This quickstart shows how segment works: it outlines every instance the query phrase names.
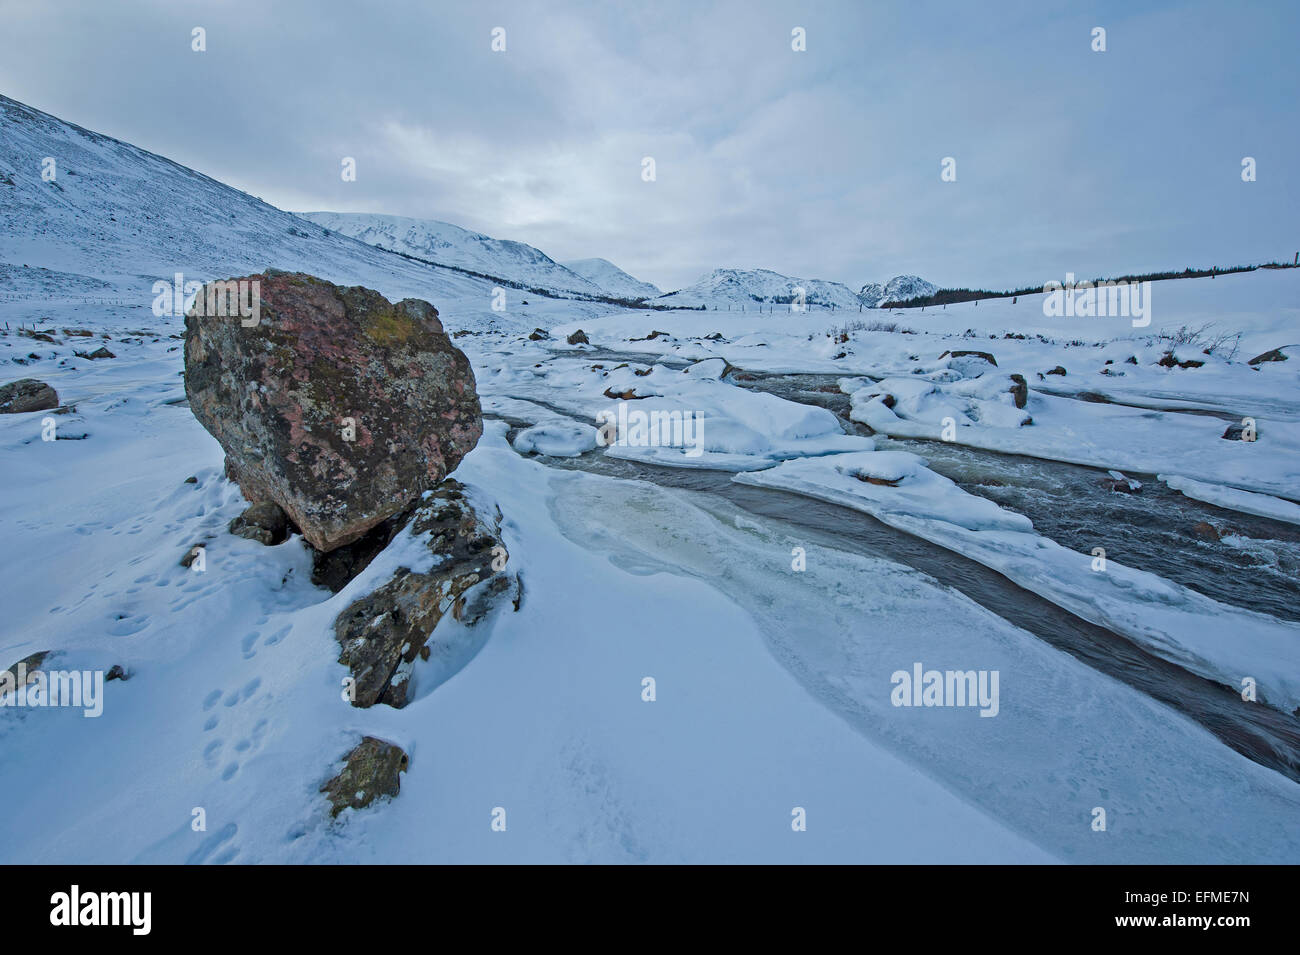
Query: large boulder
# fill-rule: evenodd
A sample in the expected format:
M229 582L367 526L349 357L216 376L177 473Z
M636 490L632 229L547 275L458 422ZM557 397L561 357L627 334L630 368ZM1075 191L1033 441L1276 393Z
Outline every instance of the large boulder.
M482 435L480 408L469 360L446 336L434 306L412 298L393 304L377 292L359 287L341 287L305 274L270 271L243 279L259 292L254 318L204 316L193 309L186 315L185 386L192 412L226 451L226 470L251 503L275 502L315 549L325 552L356 540L386 519L404 511L455 468Z
M58 408L58 398L55 389L43 382L35 379L22 379L0 386L0 413L22 413L43 410Z

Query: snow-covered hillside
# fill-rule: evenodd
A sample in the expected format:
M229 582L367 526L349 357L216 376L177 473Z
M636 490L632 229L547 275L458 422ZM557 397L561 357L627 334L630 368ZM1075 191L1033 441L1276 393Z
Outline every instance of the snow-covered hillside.
M608 294L602 287L564 267L536 248L521 242L497 239L444 222L389 215L359 213L306 212L298 214L303 218L338 233L378 247L395 251L440 264L453 266L495 277L508 278L532 287L599 296Z
M601 288L614 297L630 299L651 298L662 295L661 290L654 285L637 279L604 258L590 258L563 262L564 267L588 280Z
M806 305L815 308L837 308L857 310L861 303L857 295L848 287L836 282L792 277L768 270L717 269L692 285L656 299L657 304L726 310L729 305L736 311L743 306L752 311L759 305L788 305L797 300L801 288Z
M933 294L938 290L937 286L917 276L911 275L899 275L884 283L869 283L861 288L859 296L864 305L873 308L879 307L883 302L901 302Z

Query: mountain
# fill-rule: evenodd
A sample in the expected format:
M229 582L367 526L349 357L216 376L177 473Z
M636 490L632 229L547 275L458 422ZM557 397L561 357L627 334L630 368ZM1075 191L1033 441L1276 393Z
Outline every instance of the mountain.
M521 242L497 239L444 222L390 215L361 213L305 212L298 214L303 218L338 233L372 245L437 263L513 280L528 286L599 296L610 294L599 285L564 267L536 248Z
M654 285L637 279L603 258L589 258L560 263L566 268L598 286L612 297L629 299L652 298L662 295L662 291Z
M0 279L6 291L16 295L111 295L131 305L153 301L152 283L183 273L186 281L225 278L259 272L268 267L306 271L337 283L367 285L393 297L415 296L438 302L452 298L488 302L493 284L460 273L410 261L324 229L161 156L67 122L0 95ZM48 182L41 176L43 157L55 157L54 178Z
M859 293L859 299L868 307L875 308L885 301L904 301L933 294L939 287L914 275L900 275L893 278L883 285L879 283L871 283L862 287Z
M696 307L703 305L711 309L717 306L749 307L788 304L795 300L798 288L803 290L805 303L814 307L858 308L860 300L850 288L839 283L813 279L801 279L762 269L752 270L717 269L693 285L658 298L656 304Z

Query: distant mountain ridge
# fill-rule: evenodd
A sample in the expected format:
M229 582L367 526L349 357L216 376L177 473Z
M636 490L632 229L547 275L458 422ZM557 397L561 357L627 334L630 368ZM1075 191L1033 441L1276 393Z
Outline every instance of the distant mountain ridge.
M858 295L865 306L872 308L879 307L882 302L898 302L932 295L939 290L934 284L913 275L898 275L883 284L871 283L862 287Z
M629 299L654 298L663 295L662 291L653 284L639 280L603 258L579 259L560 263L566 268L598 286L614 297Z
M726 305L740 306L781 305L798 301L801 293L804 304L816 307L857 308L861 301L850 288L839 283L816 279L807 279L788 276L769 270L717 269L691 286L659 297L655 303L690 307Z

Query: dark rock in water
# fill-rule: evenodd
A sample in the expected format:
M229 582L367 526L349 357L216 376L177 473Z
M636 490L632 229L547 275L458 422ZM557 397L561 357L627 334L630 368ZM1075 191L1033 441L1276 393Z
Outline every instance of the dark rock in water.
M984 351L964 350L958 350L954 351L946 351L938 357L941 360L946 357L958 358L969 357L982 359L992 365L997 366L996 358L990 353Z
M55 389L41 381L29 378L10 382L0 387L0 413L23 413L58 408L58 397Z
M341 647L339 662L349 667L353 678L352 703L360 708L383 702L399 709L407 703L412 667L441 618L448 612L466 624L475 620L474 612L466 614L466 592L504 570L508 555L495 530L480 518L466 499L459 483L448 479L416 507L400 530L421 538L431 557L429 570L416 571L401 566L386 583L350 604L335 620L335 635Z
M320 791L326 794L331 805L331 816L335 817L346 808L362 809L370 805L377 797L396 797L400 790L400 773L407 770L409 763L408 757L400 747L374 737L367 736L346 755L343 769L321 787Z
M1288 360L1288 356L1283 352L1282 348L1276 348L1261 354L1249 360L1247 364L1254 366L1264 362L1279 362ZM1285 347L1296 347L1294 346L1282 346Z
M1067 372L1064 367L1058 365L1045 373L1049 375L1067 376Z
M1009 375L1013 382L1012 392L1015 405L1018 409L1026 408L1028 393L1027 383L1023 375L1016 373Z
M129 678L129 673L121 665L115 664L107 671L105 678L106 681L120 680L126 682Z
M360 287L343 288L305 274L270 271L237 281L256 283L257 313L250 318L186 315L185 388L193 413L226 451L226 470L250 501L278 503L315 549L325 552L356 540L389 517L404 512L459 464L481 436L482 420L469 360L447 337L432 304L411 298L393 304L376 292Z
M540 328L536 328L528 337L532 341L546 340L550 338L549 334L544 330Z
M580 329L569 335L566 342L571 345L584 344L590 344L587 335Z
M232 534L270 546L282 543L288 536L289 524L287 516L280 506L272 502L262 502L251 506L230 522L229 530Z
M107 359L112 359L117 356L105 347L103 346L90 353L80 352L74 351L74 356L90 360Z
M1218 542L1221 537L1220 533L1212 524L1203 521L1198 523L1191 528L1191 534L1195 537L1201 540L1213 542Z

